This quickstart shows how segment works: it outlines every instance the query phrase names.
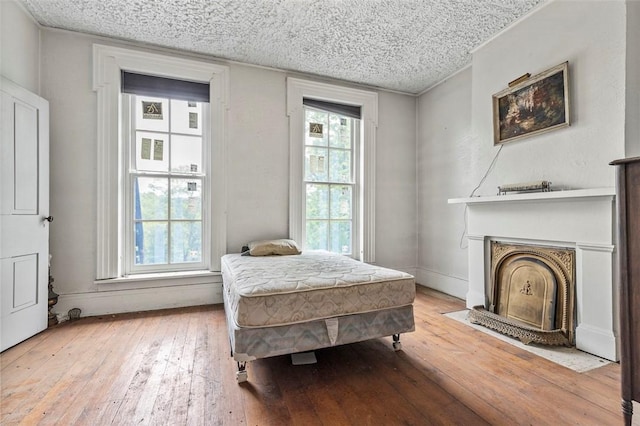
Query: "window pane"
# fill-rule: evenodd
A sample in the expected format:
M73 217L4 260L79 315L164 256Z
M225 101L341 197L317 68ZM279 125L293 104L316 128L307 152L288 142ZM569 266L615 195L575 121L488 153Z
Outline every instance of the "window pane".
M171 263L200 262L202 259L202 225L200 221L171 222Z
M191 136L173 135L171 139L171 170L175 172L186 173L202 173L202 137L196 136Z
M352 187L345 185L332 185L330 190L331 194L331 219L352 219Z
M167 264L168 260L168 226L167 222L146 222L142 221L134 224L136 232L135 249L135 265Z
M346 254L351 254L351 221L331 221L331 246L330 251L337 253Z
M306 219L327 219L329 214L329 186L325 185L307 184L306 189Z
M323 249L343 254L351 255L353 251L353 188L356 179L354 165L356 142L354 141L359 121L333 113L321 111L305 107L305 161L304 178L306 186L305 213L306 238L305 245L306 249Z
M305 150L305 180L310 181L328 181L328 176L327 170L328 168L328 150L324 148L307 147Z
M306 248L312 250L320 249L324 250L328 250L328 221L312 220L308 220L306 223Z
M144 132L136 131L136 141L134 157L133 168L139 171L167 171L169 163L168 153L169 145L168 134Z
M164 220L168 219L168 179L164 178L159 178L137 177L134 182L134 205L135 213L134 218L144 220Z
M200 220L202 217L202 181L199 179L171 179L171 220L182 219L195 219Z
M329 167L330 165L329 174L329 180L332 182L352 182L351 161L351 152L344 150L335 150L331 149L329 154L330 156Z
M306 117L305 122L305 145L328 146L328 119L329 113L309 109L305 109L305 113Z
M198 135L202 135L202 103L198 102L193 102L171 99L171 129L172 133L180 133Z
M353 120L349 118L331 114L330 117L329 141L331 147L350 149L351 147L351 132Z
M169 131L169 110L168 99L164 98L159 98L139 96L134 96L134 101L136 113L136 130L147 130L165 132Z

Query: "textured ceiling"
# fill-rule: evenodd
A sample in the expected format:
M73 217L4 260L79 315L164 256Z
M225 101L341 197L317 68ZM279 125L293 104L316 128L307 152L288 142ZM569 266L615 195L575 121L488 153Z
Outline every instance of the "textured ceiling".
M546 0L20 0L41 25L201 53L246 63L314 74L409 93L418 93L438 82L470 63L471 50Z

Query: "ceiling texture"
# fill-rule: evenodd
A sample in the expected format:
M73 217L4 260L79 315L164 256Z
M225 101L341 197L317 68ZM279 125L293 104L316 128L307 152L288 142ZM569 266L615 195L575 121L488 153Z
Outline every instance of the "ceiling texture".
M42 26L62 29L197 53L239 62L316 75L412 94L420 93L469 64L472 50L547 0L19 0Z

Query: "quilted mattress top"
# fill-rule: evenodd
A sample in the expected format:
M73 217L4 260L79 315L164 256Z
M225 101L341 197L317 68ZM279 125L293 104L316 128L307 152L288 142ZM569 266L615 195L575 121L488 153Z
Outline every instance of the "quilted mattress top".
M239 327L258 327L288 324L342 315L366 312L411 304L415 297L415 281L413 276L403 272L360 262L344 256L322 251L307 251L300 255L255 257L230 254L222 257L222 269L226 308L231 310L232 316Z

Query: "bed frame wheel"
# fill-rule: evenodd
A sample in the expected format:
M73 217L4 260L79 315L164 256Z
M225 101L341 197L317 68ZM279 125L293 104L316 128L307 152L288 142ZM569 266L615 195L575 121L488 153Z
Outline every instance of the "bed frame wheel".
M246 362L238 362L238 370L236 373L236 379L238 383L242 383L248 381L248 374L246 368Z
M248 382L248 374L246 370L242 370L244 371L237 371L236 374L236 379L238 383Z
M399 334L395 334L391 337L393 337L393 349L396 351L400 351L402 348L402 344L400 341L400 336Z

